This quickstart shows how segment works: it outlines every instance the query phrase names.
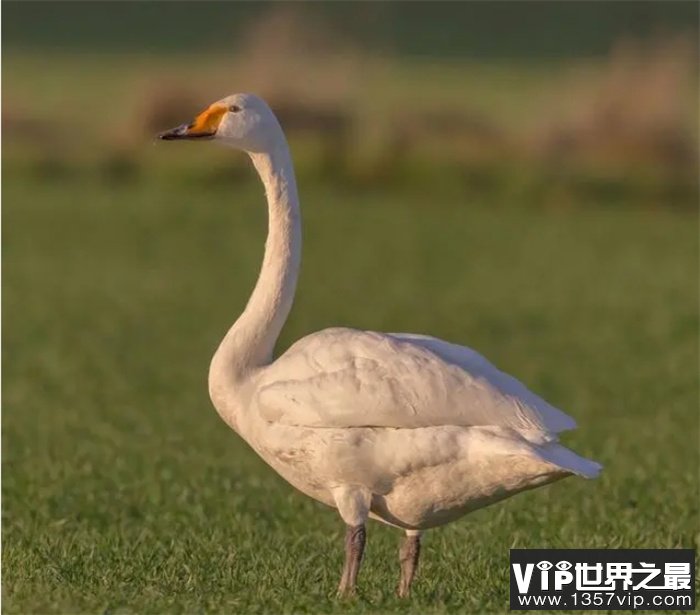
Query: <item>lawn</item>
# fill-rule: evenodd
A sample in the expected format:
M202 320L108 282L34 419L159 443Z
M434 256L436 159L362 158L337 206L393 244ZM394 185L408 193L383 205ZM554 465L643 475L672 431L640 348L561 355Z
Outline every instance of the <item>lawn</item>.
M279 344L280 351L303 334L331 325L429 333L472 346L576 418L581 428L564 439L575 450L606 465L600 480L570 479L517 497L427 534L413 599L401 603L392 595L398 575L397 532L372 522L358 599L344 603L333 597L342 562L342 523L333 511L298 494L261 461L217 416L207 398L207 363L221 336L243 307L258 270L266 228L261 190L248 179L237 183L139 179L111 184L92 176L43 179L7 172L4 178L3 610L7 613L116 612L499 612L507 609L509 547L693 547L698 517L698 353L697 218L695 214L581 204L569 211L549 212L417 192L341 191L310 184L301 185L305 227L304 263L297 301Z

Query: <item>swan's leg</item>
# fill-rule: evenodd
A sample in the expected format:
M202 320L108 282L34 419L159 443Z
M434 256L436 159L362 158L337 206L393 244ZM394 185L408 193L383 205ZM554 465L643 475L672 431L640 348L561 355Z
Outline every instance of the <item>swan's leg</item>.
M343 571L337 593L340 596L349 596L355 593L357 577L359 570L364 550L366 539L366 530L364 525L360 525L355 527L347 526L345 541L345 562Z
M338 590L338 596L347 596L355 593L357 578L364 551L366 540L366 533L365 524L368 517L371 498L371 493L362 488L344 486L335 489L333 493L339 512L347 526L345 541L345 563Z
M410 587L416 573L420 552L420 531L408 530L399 551L400 569L401 571L399 585L397 590L398 596L403 598L408 596L410 592Z

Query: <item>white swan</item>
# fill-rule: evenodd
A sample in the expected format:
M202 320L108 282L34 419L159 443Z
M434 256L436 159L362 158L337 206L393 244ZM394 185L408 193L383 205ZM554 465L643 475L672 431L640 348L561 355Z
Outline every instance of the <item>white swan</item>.
M193 121L159 135L163 139L214 139L248 153L264 184L269 210L269 229L261 273L245 310L225 336L213 358L209 373L209 394L219 414L276 472L305 494L337 509L347 526L345 564L338 593L353 593L365 543L365 524L368 516L405 530L407 536L400 551L399 595L407 595L417 566L421 532L523 491L575 474L595 478L602 466L579 456L557 443L557 433L575 427L574 421L470 349L427 336L379 333L342 328L327 329L301 339L274 361L273 348L292 305L300 265L301 225L296 183L288 145L276 117L262 98L249 94L235 94L213 104Z

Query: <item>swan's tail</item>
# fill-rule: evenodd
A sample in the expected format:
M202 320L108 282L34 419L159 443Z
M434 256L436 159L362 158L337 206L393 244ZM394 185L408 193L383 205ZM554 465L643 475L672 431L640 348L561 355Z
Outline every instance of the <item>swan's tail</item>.
M588 479L596 478L602 469L602 465L594 461L581 457L569 449L557 443L553 442L536 447L541 458L567 471Z

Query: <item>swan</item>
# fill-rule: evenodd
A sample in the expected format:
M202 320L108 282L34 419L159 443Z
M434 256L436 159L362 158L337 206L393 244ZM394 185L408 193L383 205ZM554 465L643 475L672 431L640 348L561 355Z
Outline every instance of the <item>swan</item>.
M366 522L370 517L406 532L399 552L399 596L407 596L417 570L421 533L516 494L572 475L594 478L602 467L558 444L558 433L575 427L574 420L498 369L472 349L424 335L329 328L303 338L274 360L273 349L293 303L301 259L301 220L296 181L289 147L277 118L264 100L253 94L233 94L212 104L190 122L158 135L163 140L215 140L248 154L264 186L268 209L268 233L260 275L244 311L223 338L211 361L208 379L209 395L219 415L260 457L300 492L336 509L346 525L344 566L338 590L339 596L354 594L366 540Z

